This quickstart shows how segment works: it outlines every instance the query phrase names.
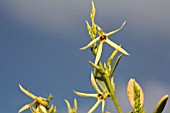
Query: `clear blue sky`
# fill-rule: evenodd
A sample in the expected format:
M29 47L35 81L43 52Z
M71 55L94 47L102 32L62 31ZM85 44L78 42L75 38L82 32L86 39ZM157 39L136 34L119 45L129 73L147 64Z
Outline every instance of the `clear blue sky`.
M66 112L66 106L63 99L67 99L73 104L73 98L78 98L79 112L84 113L91 107L96 100L94 99L82 98L73 94L73 90L88 92L95 92L90 82L90 73L93 69L88 62L89 60L94 61L94 57L90 52L90 50L80 51L79 48L87 44L90 40L87 31L85 21L86 20L90 21L89 15L91 8L91 0L74 0L70 1L64 0L10 0L0 0L0 75L1 79L0 86L1 91L0 95L1 99L0 103L1 109L0 111L4 113L10 113L17 112L23 105L32 101L19 90L18 85L20 83L27 89L39 96L47 97L51 92L54 96L52 103L56 105L59 113ZM159 99L166 94L170 94L170 40L170 17L169 13L170 9L170 1L166 0L138 0L140 1L128 0L125 1L121 0L94 0L97 10L96 21L103 29L106 32L116 29L126 20L127 22L122 31L109 38L118 44L121 44L130 53L130 57L126 56L122 58L115 75L115 81L117 85L116 89L118 94L117 95L124 111L130 110L130 106L127 101L126 94L126 87L128 80L132 77L136 79L143 88L145 95L145 107L148 113L150 113ZM113 50L110 46L105 45L102 58L103 61ZM113 104L108 100L110 104L106 104L106 110L113 112L112 109ZM101 105L96 111L96 113L100 111ZM165 113L170 112L166 107ZM29 113L28 109L25 113Z

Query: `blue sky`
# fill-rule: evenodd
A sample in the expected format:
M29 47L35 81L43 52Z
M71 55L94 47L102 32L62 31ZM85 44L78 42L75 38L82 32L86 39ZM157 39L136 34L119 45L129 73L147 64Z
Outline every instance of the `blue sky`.
M73 94L73 90L88 92L95 92L90 82L90 72L94 69L89 65L88 61L94 61L94 57L90 52L90 50L80 51L79 48L87 44L90 40L86 27L85 20L90 21L89 15L91 8L91 0L74 0L70 1L64 0L52 0L48 1L42 0L24 0L0 0L0 72L1 80L0 85L1 91L0 95L1 99L0 103L2 112L6 113L17 112L23 105L32 101L19 90L18 85L20 83L27 89L39 96L47 97L51 92L54 96L52 103L56 105L59 112L66 112L66 106L63 99L67 99L73 103L73 98L78 98L79 112L84 113L91 107L96 100L94 99L82 98ZM157 101L166 94L170 94L169 85L170 87L170 78L169 74L170 66L170 17L169 13L170 9L170 1L166 0L141 0L137 1L131 0L117 0L113 1L109 0L95 0L95 5L97 10L96 23L102 27L105 33L118 28L126 20L127 22L123 29L118 33L109 38L117 43L122 45L130 54L130 56L123 56L117 70L116 69L115 77L117 96L124 111L126 112L131 109L126 97L126 86L128 81L131 77L135 78L142 87L145 94L145 107L148 113L152 111ZM113 48L111 48L105 44L103 52L102 61L104 61L113 50ZM105 109L112 112L111 110L113 105L109 99ZM164 112L170 112L167 107ZM100 112L100 106L96 111L96 112ZM25 113L29 113L28 109Z

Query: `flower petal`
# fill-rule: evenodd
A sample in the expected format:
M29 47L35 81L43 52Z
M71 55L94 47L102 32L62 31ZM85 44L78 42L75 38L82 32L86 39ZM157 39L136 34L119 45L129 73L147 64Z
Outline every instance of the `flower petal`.
M81 48L80 49L80 50L84 50L91 46L96 42L101 39L99 38L101 37L98 37L93 40L87 45Z
M28 104L24 106L17 112L20 113L29 108L30 106L30 104Z
M71 109L70 102L69 104L68 100L65 99L65 101L67 105L68 111Z
M75 94L79 95L77 96L88 97L93 97L97 98L97 95L99 94L90 94L78 92L73 90Z
M46 108L44 106L40 105L38 107L39 111L43 113L47 113Z
M110 40L108 39L107 39L104 41L108 43L108 44L116 49L126 55L129 55L125 50Z
M105 101L103 99L102 104L102 113L104 113Z
M100 59L102 51L103 41L100 41L99 45L98 46L97 55L96 56L95 63L97 66L97 64Z
M101 102L98 98L98 100L95 104L88 112L88 113L92 113L97 107L100 103Z
M105 71L101 66L97 66L97 65L90 61L89 62L92 66L98 70L103 73L105 73Z
M87 28L89 33L90 33L91 27L88 22L87 20L86 22Z
M33 101L33 102L22 107L18 112L19 113L20 113L29 108L35 105L36 103L36 101Z
M34 113L39 113L38 109L36 107L36 110L33 106L31 107L30 108L31 112Z
M91 81L94 88L98 94L101 94L101 92L98 87L95 80L93 73L92 71L91 73Z
M39 103L42 104L42 105L47 107L49 105L49 101L48 103L47 99L40 97L37 98L36 96L35 100Z
M77 109L78 104L77 106L77 101L78 100L74 99L74 107L77 111L78 107Z
M97 25L98 32L99 36L103 36L104 34L103 30L102 29L102 28Z
M117 32L122 29L126 22L125 20L124 22L121 26L121 27L116 30L110 32L104 35L109 36L116 33Z
M19 87L25 94L34 99L37 97L31 93L23 88L19 83Z

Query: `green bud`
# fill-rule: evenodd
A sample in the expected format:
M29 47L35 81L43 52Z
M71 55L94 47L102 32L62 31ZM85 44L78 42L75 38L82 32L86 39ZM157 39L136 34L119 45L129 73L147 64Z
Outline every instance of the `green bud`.
M142 107L144 104L144 95L142 89L139 85L135 80L136 79L130 79L127 86L127 93L128 99L131 105L135 112L137 108L138 109L142 108Z
M90 16L92 20L94 20L96 13L96 11L95 6L93 0L92 3L92 8Z

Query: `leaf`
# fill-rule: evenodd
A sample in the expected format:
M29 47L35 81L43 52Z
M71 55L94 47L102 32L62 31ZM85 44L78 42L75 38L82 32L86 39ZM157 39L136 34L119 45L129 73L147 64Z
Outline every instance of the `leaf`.
M167 101L169 97L170 96L166 95L162 97L157 104L153 112L154 113L162 113L162 111L163 111Z
M98 85L102 90L102 91L106 91L104 90L109 91L108 88L108 86L106 84L106 80L104 76L105 76L104 73L102 73L98 70L95 68L94 71L94 76L96 80L96 82Z
M109 75L113 76L113 72L114 73L119 62L123 55L121 53L121 56L120 54L114 64L113 69L112 67L111 74Z
M127 88L127 93L128 99L133 109L136 109L138 107L139 109L143 107L142 106L144 105L144 95L142 89L139 85L136 81L134 81L136 80L131 78L128 83ZM139 106L137 106L138 104Z
M108 65L112 65L111 64L115 56L118 52L118 51L119 50L115 49L109 58L107 62Z

